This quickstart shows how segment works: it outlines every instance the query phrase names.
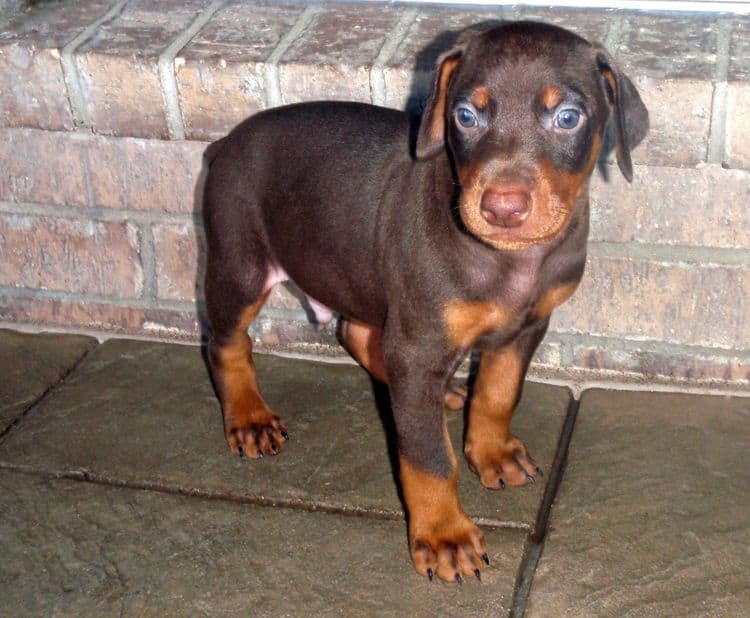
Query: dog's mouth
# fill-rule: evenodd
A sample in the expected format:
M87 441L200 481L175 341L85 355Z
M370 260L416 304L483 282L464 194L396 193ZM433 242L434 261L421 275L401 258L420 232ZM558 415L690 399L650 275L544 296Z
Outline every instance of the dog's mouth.
M586 179L583 175L565 176L550 174L542 167L535 174L532 182L505 180L483 181L480 174L463 187L459 200L459 212L463 223L469 232L495 248L513 250L550 242L560 235L567 226L575 207L576 202L585 189Z

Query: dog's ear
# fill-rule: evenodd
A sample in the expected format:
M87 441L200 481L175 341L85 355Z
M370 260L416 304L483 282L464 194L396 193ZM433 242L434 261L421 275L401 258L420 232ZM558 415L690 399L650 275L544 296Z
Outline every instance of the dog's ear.
M601 83L606 97L613 111L613 116L615 135L615 143L618 166L628 182L632 182L633 172L630 153L645 137L649 128L649 117L648 112L631 80L623 73L607 52L600 48L596 56L596 62L602 77Z
M460 45L441 55L438 59L432 82L431 91L422 116L416 143L415 153L418 159L424 159L434 157L441 151L445 144L446 118L446 97L451 78L459 64L463 53L464 46Z

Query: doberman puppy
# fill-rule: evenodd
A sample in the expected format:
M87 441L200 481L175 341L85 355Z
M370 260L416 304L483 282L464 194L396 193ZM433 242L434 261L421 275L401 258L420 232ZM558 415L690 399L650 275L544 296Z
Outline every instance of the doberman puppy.
M248 119L206 151L209 164L204 205L207 246L206 299L211 331L207 353L224 414L225 434L233 453L255 458L277 454L288 437L285 427L261 397L247 332L274 284L291 278L310 299L320 321L340 313L344 346L376 379L388 385L397 432L400 476L408 515L409 549L418 573L461 583L462 576L477 575L489 560L482 533L463 511L457 495L457 461L446 431L443 402L450 377L469 350L482 352L470 405L464 450L470 466L488 489L532 482L540 471L523 442L508 430L531 356L546 331L551 311L573 293L584 271L588 225L588 187L611 116L620 171L632 180L631 150L648 132L648 114L634 87L604 49L558 27L518 21L465 37L440 58L415 141L407 113L357 103L325 102L300 104L265 111Z

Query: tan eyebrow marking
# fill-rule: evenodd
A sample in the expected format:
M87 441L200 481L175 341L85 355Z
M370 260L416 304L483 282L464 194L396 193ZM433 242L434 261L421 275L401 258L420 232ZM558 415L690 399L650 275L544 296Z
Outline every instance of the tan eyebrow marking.
M557 87L553 86L547 86L542 92L541 97L541 101L545 107L549 110L553 109L560 103L562 99L562 95L560 91Z

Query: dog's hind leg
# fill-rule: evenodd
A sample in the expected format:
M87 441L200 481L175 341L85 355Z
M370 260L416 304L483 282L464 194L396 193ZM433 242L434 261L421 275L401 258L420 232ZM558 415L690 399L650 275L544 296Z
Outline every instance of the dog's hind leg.
M276 282L274 271L259 254L250 261L246 247L245 259L241 261L227 259L222 250L222 240L209 238L206 281L206 306L211 329L208 347L208 356L216 389L222 406L226 438L233 453L254 458L277 454L288 435L278 416L273 413L261 396L252 353L252 342L248 335L248 327L258 314L267 298L272 284Z

